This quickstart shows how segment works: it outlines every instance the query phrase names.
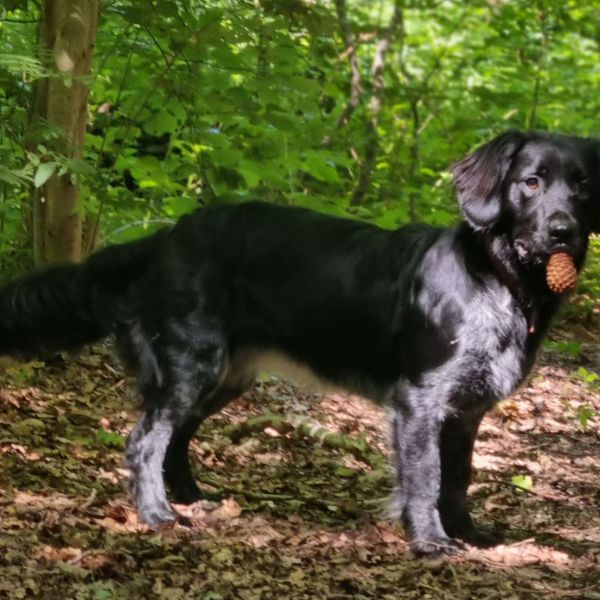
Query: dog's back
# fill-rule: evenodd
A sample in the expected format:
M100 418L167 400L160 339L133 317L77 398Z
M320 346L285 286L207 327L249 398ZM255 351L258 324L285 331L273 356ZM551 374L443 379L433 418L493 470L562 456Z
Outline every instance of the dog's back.
M309 362L319 375L335 381L361 374L390 383L398 374L393 348L402 318L401 313L414 284L414 274L424 253L441 234L440 230L425 226L410 226L397 231L385 231L364 223L329 217L302 209L273 206L262 203L249 203L244 205L217 207L195 213L184 219L170 233L156 262L152 264L139 292L145 300L141 309L143 327L151 337L159 334L166 320L185 317L200 337L207 324L214 323L224 337L228 353L249 347L264 349L283 349L299 362Z

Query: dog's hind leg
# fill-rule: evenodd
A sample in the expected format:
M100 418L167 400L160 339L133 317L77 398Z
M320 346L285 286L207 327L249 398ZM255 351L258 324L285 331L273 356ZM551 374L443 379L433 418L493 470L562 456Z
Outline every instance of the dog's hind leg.
M137 507L139 521L154 527L174 520L176 516L167 500L163 474L163 465L169 444L174 433L185 428L186 422L191 427L195 415L203 415L197 404L198 398L208 396L217 387L226 363L225 346L217 336L202 332L193 335L186 329L173 327L161 341L160 354L156 353L157 376L145 380L141 386L146 411L129 436L126 454L126 461L131 470L131 487Z
M172 501L183 504L192 504L203 497L196 483L192 473L188 452L189 444L197 429L204 419L205 415L193 415L179 427L173 431L166 452L163 465L164 479L171 493Z
M481 409L450 414L443 423L440 439L441 467L441 489L438 506L444 529L449 536L460 539L471 544L484 547L500 543L501 535L494 532L484 532L476 529L469 513L467 498L467 490L471 480L471 465L473 448L478 428L485 411Z
M198 400L197 404L199 413L193 415L180 427L173 431L166 453L163 467L165 479L174 501L183 504L190 504L202 498L203 496L197 485L192 473L189 457L189 444L195 432L200 424L211 415L217 412L231 401L243 394L250 386L253 380L252 376L237 377L230 369L226 379L217 390L207 398Z

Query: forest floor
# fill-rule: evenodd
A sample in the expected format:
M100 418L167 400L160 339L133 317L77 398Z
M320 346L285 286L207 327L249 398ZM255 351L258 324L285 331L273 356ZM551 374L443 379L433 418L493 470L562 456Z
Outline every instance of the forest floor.
M105 347L46 363L3 362L0 378L0 598L93 599L163 598L242 599L424 599L600 598L600 397L593 372L600 364L600 342L583 329L568 328L581 345L555 340L543 351L529 383L486 418L479 435L474 462L476 473L471 492L475 520L505 529L506 544L487 550L470 549L453 559L417 560L410 555L401 527L384 517L385 500L392 486L385 411L358 399L336 394L309 394L274 378L262 381L249 393L203 425L193 445L196 476L209 499L179 510L195 519L193 528L178 526L155 533L139 525L125 491L126 472L122 460L125 437L136 417L133 387Z

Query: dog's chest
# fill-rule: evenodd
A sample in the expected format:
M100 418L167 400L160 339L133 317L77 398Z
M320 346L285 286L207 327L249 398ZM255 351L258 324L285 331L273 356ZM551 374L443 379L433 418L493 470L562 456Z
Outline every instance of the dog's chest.
M455 366L461 374L461 388L468 390L475 396L491 401L495 401L513 392L524 379L527 369L527 346L528 326L526 316L506 287L487 290L475 298L473 304L458 333L458 349Z

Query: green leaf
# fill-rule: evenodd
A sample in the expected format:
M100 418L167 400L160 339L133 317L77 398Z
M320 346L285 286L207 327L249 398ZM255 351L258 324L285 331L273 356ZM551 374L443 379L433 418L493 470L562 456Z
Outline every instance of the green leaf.
M533 487L533 480L531 476L527 475L516 475L511 478L511 484L515 487L517 491L531 491Z
M10 72L22 76L23 73L27 73L31 77L35 79L42 77L46 74L46 70L38 58L30 56L12 54L4 53L0 53L0 66L5 68Z
M330 161L325 158L321 153L311 151L304 162L303 166L307 173L308 173L315 178L323 182L334 182L336 183L340 181L339 176L336 170L332 165Z
M597 414L591 406L587 404L579 406L576 411L576 417L581 427L585 431L587 431L589 427L589 421L597 416Z
M103 445L107 447L111 448L125 449L125 438L121 435L115 432L108 431L104 429L99 429L96 434L96 439Z
M192 211L198 207L198 203L196 199L184 196L177 196L173 197L168 197L164 199L165 211L171 217L177 218Z
M227 149L223 148L214 151L211 156L213 163L218 166L230 167L236 167L242 159L242 154L240 151L233 149Z
M576 342L558 341L556 342L547 340L544 344L544 347L546 347L557 352L567 354L572 357L576 358L580 355L582 351L582 347L580 343Z
M349 468L341 465L336 468L335 472L336 476L345 477L354 477L358 475L358 471L355 469Z
M585 382L589 384L593 384L597 382L600 377L598 374L589 371L583 367L580 367L577 371L577 375Z
M176 117L166 110L162 110L153 116L146 124L144 128L147 132L159 136L168 133L174 132L178 126L178 121Z
M57 168L57 163L53 162L48 162L44 163L41 163L38 167L34 177L34 187L39 188L44 185L49 178L53 175Z
M97 172L89 163L83 160L79 159L70 159L66 161L65 167L68 171L72 173L84 175L89 176L93 175Z
M257 186L261 179L260 167L259 167L258 163L247 161L242 161L239 167L239 171L242 176L245 180L248 188L252 188Z
M31 176L29 170L24 168L20 170L14 169L7 169L0 165L0 181L3 181L11 185L19 185L31 180Z

